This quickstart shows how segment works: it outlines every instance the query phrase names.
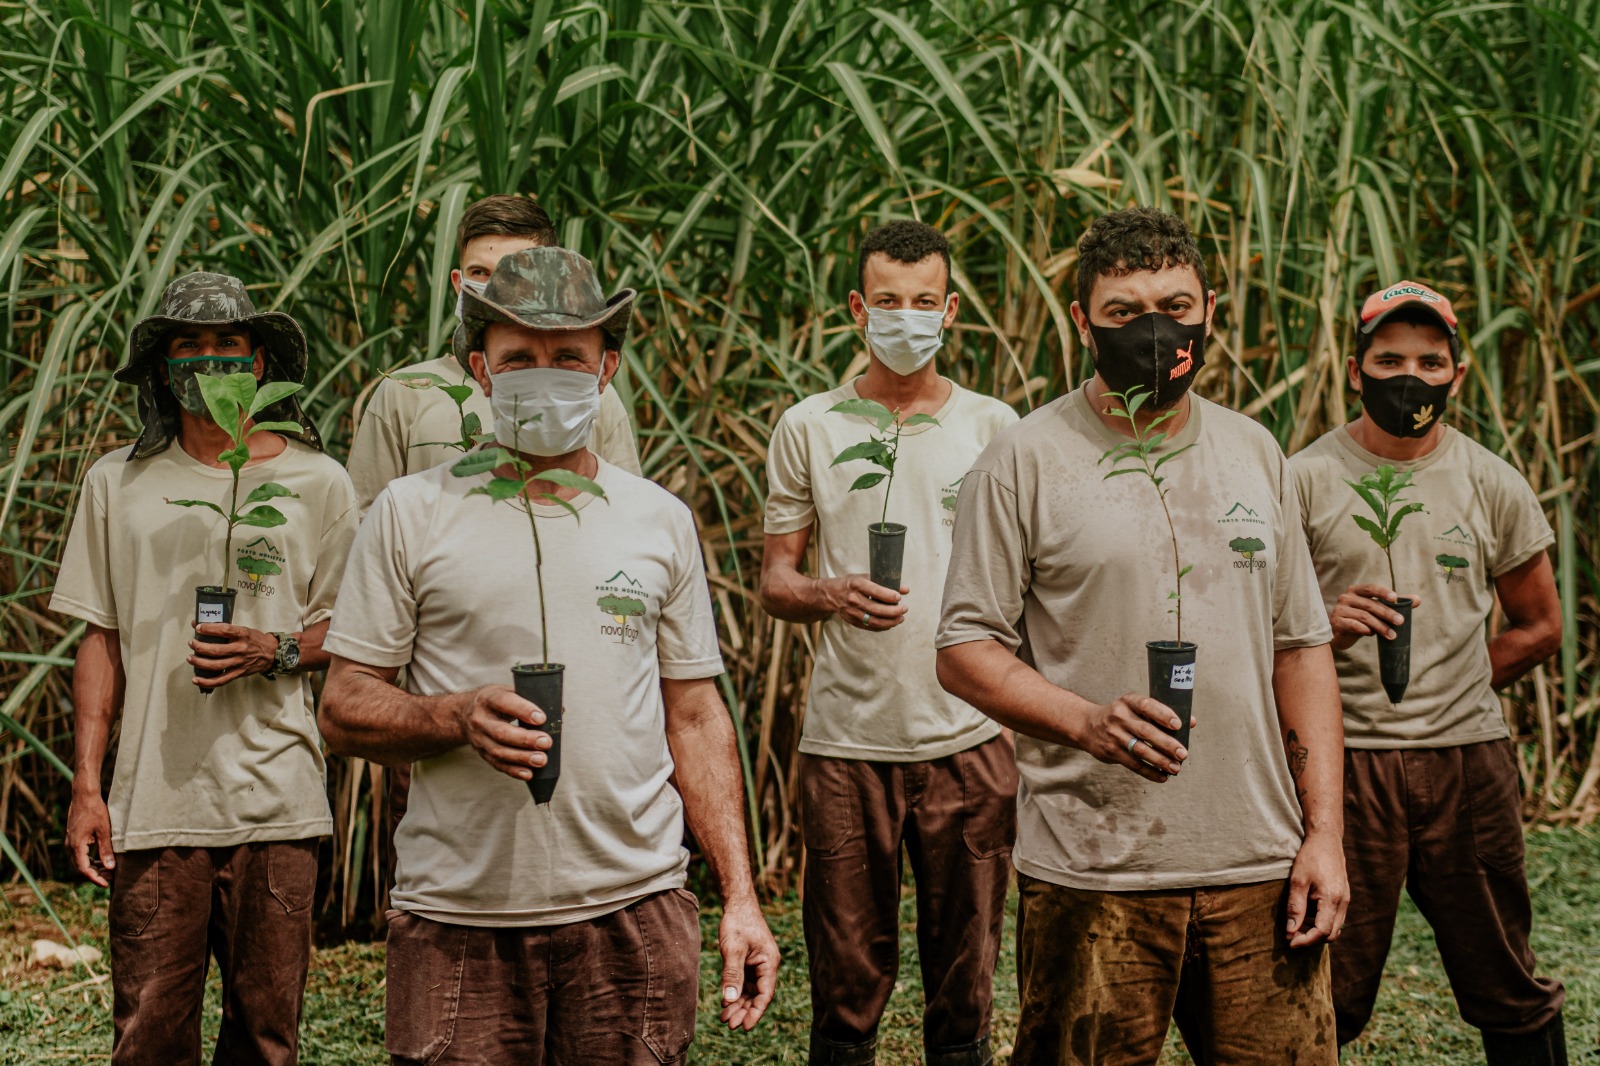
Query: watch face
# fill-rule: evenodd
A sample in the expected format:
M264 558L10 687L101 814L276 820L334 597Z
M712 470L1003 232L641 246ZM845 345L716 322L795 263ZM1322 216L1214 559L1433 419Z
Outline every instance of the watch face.
M289 635L281 639L278 657L283 670L294 671L298 667L300 659L300 649L297 640Z

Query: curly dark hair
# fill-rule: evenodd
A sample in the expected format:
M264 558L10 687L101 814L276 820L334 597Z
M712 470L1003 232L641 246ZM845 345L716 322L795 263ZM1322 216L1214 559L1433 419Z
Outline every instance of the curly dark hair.
M858 251L858 291L865 295L864 270L868 258L875 253L882 253L898 263L915 264L937 253L943 260L946 268L946 288L948 292L951 263L948 239L935 228L919 221L901 219L888 222L870 231L863 240Z
M467 243L482 236L508 236L529 239L541 246L557 247L557 237L553 222L541 206L532 197L509 194L494 194L475 201L466 208L459 223L457 232L458 258L464 254Z
M1461 343L1459 335L1449 331L1436 314L1421 307L1413 306L1400 309L1387 316L1383 321L1383 325L1398 323L1433 327L1444 333L1447 339L1452 362L1459 362ZM1358 328L1355 339L1354 355L1359 369L1362 365L1365 355L1372 347L1378 330L1368 333L1361 332Z
M1140 270L1153 271L1180 265L1192 265L1201 284L1203 294L1210 291L1204 261L1193 233L1185 221L1177 215L1146 206L1136 206L1099 216L1080 239L1076 284L1076 298L1087 314L1094 285L1103 276L1122 276Z

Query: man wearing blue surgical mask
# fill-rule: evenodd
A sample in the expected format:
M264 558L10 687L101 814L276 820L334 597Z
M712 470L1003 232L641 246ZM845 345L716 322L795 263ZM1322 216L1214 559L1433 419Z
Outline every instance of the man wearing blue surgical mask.
M861 1066L875 1062L878 1023L897 978L901 849L910 855L916 881L920 961L926 998L923 1044L929 1066L983 1066L993 1060L989 1040L993 976L1009 879L1016 771L1010 743L999 727L937 685L932 638L946 569L956 497L962 477L990 439L1017 418L1005 403L967 391L939 374L935 358L956 316L960 297L950 290L949 244L940 232L920 222L895 220L871 232L858 250L858 289L849 294L849 310L864 339L866 370L834 390L805 399L784 414L771 437L761 598L768 613L794 623L823 622L799 750L806 862L804 920L811 972L813 1016L809 1062L814 1066ZM875 432L868 418L831 411L837 403L859 399L875 400L904 418L921 414L937 420L908 427L901 433L887 520L906 526L903 585L890 589L868 577L868 525L881 519L883 492L849 490L865 464L833 467L834 456ZM801 572L814 533L817 544L816 577Z

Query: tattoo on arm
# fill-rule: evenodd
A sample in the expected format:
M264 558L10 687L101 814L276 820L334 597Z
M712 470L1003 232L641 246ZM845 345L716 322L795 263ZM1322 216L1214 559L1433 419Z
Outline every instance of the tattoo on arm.
M1295 785L1298 799L1303 799L1307 792L1301 785L1301 780L1307 765L1309 753L1308 747L1300 742L1295 730L1288 730L1285 742L1289 766Z

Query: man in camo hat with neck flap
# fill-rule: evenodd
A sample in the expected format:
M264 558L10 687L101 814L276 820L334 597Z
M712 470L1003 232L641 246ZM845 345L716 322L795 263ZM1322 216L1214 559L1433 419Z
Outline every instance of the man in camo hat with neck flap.
M321 643L356 522L353 490L292 394L254 416L275 426L247 437L248 459L239 473L239 501L269 482L282 525L240 526L224 559L225 513L233 499L232 471L218 456L232 448L231 436L211 417L200 379L247 372L261 382L300 382L306 370L306 341L298 324L286 313L258 313L239 279L200 271L177 279L164 291L158 313L136 324L118 381L136 386L142 427L135 444L104 455L89 471L67 543L51 608L87 622L74 673L75 772L66 840L79 872L110 891L109 926L115 1021L112 1063L199 1062L206 969L215 955L222 978L224 1012L214 1061L286 1064L297 1061L299 1016L310 954L317 839L332 832L307 671L326 666ZM193 626L194 587L220 583L235 594L234 623ZM110 734L120 712L121 733L108 799L102 792L101 772ZM216 505L178 508L178 499Z
M397 871L388 935L386 1043L393 1063L681 1064L695 1025L700 941L696 900L686 890L685 826L695 836L721 892L722 1020L751 1029L773 996L778 952L753 893L734 731L715 682L724 667L693 514L667 490L598 458L587 446L604 390L615 372L635 293L626 290L606 300L591 263L571 250L532 247L501 259L482 294L466 292L464 308L472 371L490 401L497 443L543 475L562 471L581 480L536 477L527 489L538 549L520 500L499 505L483 495L495 478L523 478L511 462L462 477L447 464L391 481L366 512L326 644L334 656L321 713L329 749L389 765L414 764L409 807L396 832ZM565 665L559 778L553 790L530 794L529 781L552 745L545 711L508 688L513 665L538 661L547 643L549 660Z

